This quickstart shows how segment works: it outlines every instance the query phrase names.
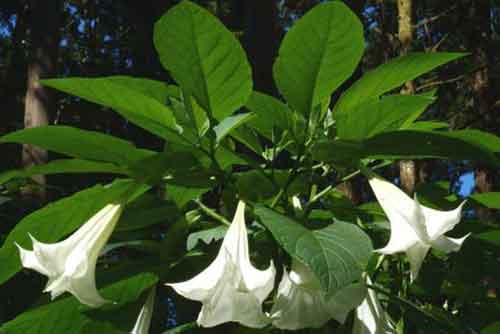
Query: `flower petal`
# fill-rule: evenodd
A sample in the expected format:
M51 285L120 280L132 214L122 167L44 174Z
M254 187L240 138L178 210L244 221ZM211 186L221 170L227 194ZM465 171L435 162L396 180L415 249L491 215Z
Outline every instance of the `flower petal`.
M441 236L432 242L432 247L446 253L455 252L459 251L465 239L469 237L470 233L461 238L452 238L444 236Z
M356 309L353 327L353 334L384 334L395 333L393 324L392 324L390 319L380 304L375 291L369 288L366 297L359 307ZM368 276L366 279L368 284L373 284Z
M45 266L41 263L40 263L38 259L35 255L33 251L30 251L26 250L16 243L17 248L19 249L21 261L23 267L26 268L32 269L48 277L49 273L49 272Z
M209 297L212 293L212 288L213 290L221 278L225 270L226 264L226 257L225 252L220 251L215 260L203 271L188 281L178 283L166 284L166 285L170 286L178 293L188 299L199 301L203 301Z
M252 265L250 261L247 231L244 217L245 209L245 202L239 201L236 212L231 225L227 232L221 249L224 247L236 265L241 271L243 282L246 288L254 294L260 302L264 301L272 290L274 286L275 268L272 261L267 270L259 270Z
M30 235L33 243L33 252L27 251L19 247L22 262L24 266L35 270L47 276L48 282L44 291L50 292L52 300L66 291L73 294L80 302L93 307L99 306L106 302L98 293L95 282L95 268L99 253L109 238L119 218L123 208L122 204L108 204L92 217L70 236L61 242L50 244L40 242Z
M224 251L226 262L224 273L213 289L211 294L207 299L203 300L203 305L197 320L198 325L205 327L212 327L230 321L238 322L245 326L255 328L261 328L269 324L270 320L262 311L262 307L261 303L252 292L241 287L242 280L241 273L235 263L230 260L230 254Z
M324 292L321 290L298 284L292 281L286 270L284 270L282 279L279 286L277 296L271 312L271 316L273 325L278 328L283 329L293 330L305 328L318 328L323 326L331 317L324 302Z
M414 281L417 277L421 266L424 260L426 255L430 248L430 246L421 243L417 243L411 247L406 251L407 256L410 263L410 281Z
M415 230L419 231L417 223L411 224L409 222L414 222L419 212L414 201L401 190L389 182L373 176L369 181L370 184L378 201L386 214L389 220L391 228L391 234L388 244L383 248L375 251L385 254L391 254L405 251L414 244L421 241Z
M152 315L153 315L154 303L156 292L156 288L152 287L149 293L145 303L142 308L132 330L129 334L148 334L151 323Z
M249 261L240 265L240 269L242 273L242 278L244 282L247 289L252 292L261 303L263 302L274 288L274 280L276 272L273 262L271 260L270 266L265 270L259 270L254 267Z
M467 201L463 201L456 209L448 211L442 211L429 208L423 206L423 214L424 212L426 226L431 240L434 240L438 238L442 235L451 230L460 222L461 218L461 213L462 209L466 202Z
M359 306L362 302L366 296L366 288L364 284L360 283L355 283L347 286L343 288L332 297L327 303L327 308L332 318L343 324L345 321L349 312Z

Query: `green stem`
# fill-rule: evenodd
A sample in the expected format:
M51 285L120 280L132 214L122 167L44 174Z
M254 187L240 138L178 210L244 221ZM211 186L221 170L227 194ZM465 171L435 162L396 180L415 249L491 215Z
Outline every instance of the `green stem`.
M204 205L201 201L197 200L194 200L196 204L200 207L201 210L209 216L228 226L232 225L231 224L231 222L229 221L224 217L220 215L213 210Z
M389 301L397 301L401 305L403 305L415 310L436 322L441 325L445 325L449 329L456 330L455 326L447 322L442 320L435 316L431 313L419 307L419 306L408 300L399 296L393 294L385 289L379 287L371 284L366 284L367 287L375 291L383 294L390 297Z

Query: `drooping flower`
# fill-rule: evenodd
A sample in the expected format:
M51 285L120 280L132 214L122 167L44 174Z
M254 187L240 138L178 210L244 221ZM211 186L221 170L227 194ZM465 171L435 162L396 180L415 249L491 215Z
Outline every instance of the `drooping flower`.
M271 311L272 325L280 329L295 330L305 328L318 328L323 326L332 318L343 324L349 312L361 303L366 293L366 289L363 284L359 283L352 284L342 289L330 298L327 298L327 294L321 287L319 282L312 272L302 263L294 259L292 262L292 267L289 274L285 269L279 287L275 302Z
M416 279L423 260L431 247L435 248L446 253L458 251L469 234L459 239L447 237L443 235L454 228L461 218L461 211L465 201L452 211L441 211L429 208L420 204L416 196L414 200L393 184L378 177L372 177L369 181L377 199L390 221L391 231L390 240L385 247L376 251L383 254L392 254L400 252L406 252L410 264L411 280Z
M97 291L95 280L95 271L98 255L107 242L124 208L119 204L108 204L91 218L68 238L58 243L48 244L40 242L30 235L33 243L33 251L26 250L16 244L19 249L23 267L32 269L48 277L48 282L43 292L50 292L52 300L66 291L72 294L82 303L92 307L98 307L107 302Z
M366 298L363 301L356 309L354 317L353 330L353 334L390 334L395 333L394 326L389 316L382 307L379 302L375 291L371 289L368 289ZM366 282L371 285L372 283L368 275L366 278Z
M132 330L129 334L148 334L151 323L152 315L153 315L154 303L156 293L156 289L154 286L149 293L145 303L142 308Z
M189 299L202 302L202 307L197 319L198 325L206 327L212 327L230 321L238 322L248 327L259 328L263 327L269 323L269 319L262 311L262 303L267 297L273 288L274 283L275 269L272 262L267 270L262 271L255 268L250 262L247 233L244 217L245 204L240 200L232 222L226 234L218 254L214 261L198 275L187 281L168 285L174 288L176 292Z

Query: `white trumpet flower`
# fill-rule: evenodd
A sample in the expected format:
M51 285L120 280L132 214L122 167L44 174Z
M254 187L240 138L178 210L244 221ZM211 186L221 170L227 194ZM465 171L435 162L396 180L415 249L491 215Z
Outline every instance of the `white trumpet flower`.
M151 323L154 307L154 303L156 292L156 288L152 287L149 293L145 303L142 308L132 330L129 334L148 334Z
M305 328L320 328L332 318L343 324L349 312L361 303L366 294L366 289L362 283L352 284L344 288L328 299L325 292L321 287L319 282L312 272L303 264L299 261L293 260L290 274L285 270L281 281L278 290L275 303L271 311L272 325L280 329L295 330Z
M415 280L426 255L431 247L447 253L458 251L469 234L459 239L447 237L445 233L453 229L460 221L462 208L465 202L461 203L456 209L449 211L440 211L420 205L416 196L414 200L393 184L378 177L372 177L369 181L377 199L390 221L391 231L390 240L385 247L376 251L383 254L392 254L400 252L406 252L410 263L411 281Z
M97 291L95 280L95 269L98 257L110 236L123 210L122 205L118 204L109 204L98 212L68 238L58 243L48 244L40 242L30 235L33 243L33 251L26 250L16 244L19 249L23 267L32 269L48 277L48 282L43 292L50 292L52 300L66 291L72 294L82 303L92 307L98 307L107 302Z
M382 307L379 302L375 291L368 289L366 298L363 301L356 309L354 317L353 330L353 334L386 334L395 333L394 326L389 316ZM366 281L368 284L372 284L370 278L366 275Z
M179 294L189 299L202 302L202 307L197 319L199 325L205 327L212 327L230 321L238 322L248 327L261 328L268 324L270 320L262 311L262 303L267 297L273 288L274 284L275 270L272 262L267 270L262 271L255 268L250 262L247 233L244 217L245 204L240 200L233 220L226 234L218 254L214 261L204 270L192 279L181 283L169 284Z

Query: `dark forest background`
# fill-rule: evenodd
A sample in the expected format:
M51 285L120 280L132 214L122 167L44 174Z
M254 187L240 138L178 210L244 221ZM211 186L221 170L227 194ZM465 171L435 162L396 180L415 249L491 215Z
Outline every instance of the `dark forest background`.
M120 74L170 81L169 75L160 65L152 43L153 25L160 16L178 1L166 0L0 0L0 136L19 129L50 124L69 125L85 129L101 131L133 141L137 146L161 150L162 142L105 108L40 86L37 79L72 76L93 77ZM487 0L371 0L344 0L362 20L365 28L366 48L363 60L350 82L354 81L366 72L396 56L413 51L450 51L469 52L469 56L440 68L416 81L407 83L404 89L408 94L437 89L438 100L424 115L424 119L443 120L453 129L477 128L500 135L500 2ZM319 1L311 0L218 0L214 1L197 1L217 16L241 40L252 66L255 90L278 95L272 79L272 66L281 38L293 22ZM466 195L471 191L482 192L499 191L499 171L489 169L479 163L406 160L393 165L390 170L391 176L410 194L426 181L442 181L448 191ZM89 185L108 180L107 175L77 176L55 176L18 180L0 188L0 243L20 218L51 200L70 194ZM33 146L2 145L0 151L0 171L44 163L57 157ZM11 299L16 286L6 286L0 293L0 323L10 319L25 307L22 297L7 305L3 300ZM365 202L370 195L363 181L355 178L341 185L343 191L356 205ZM474 214L487 218L494 213L485 209ZM26 191L28 184L36 185L37 191ZM33 294L39 290L35 285Z

